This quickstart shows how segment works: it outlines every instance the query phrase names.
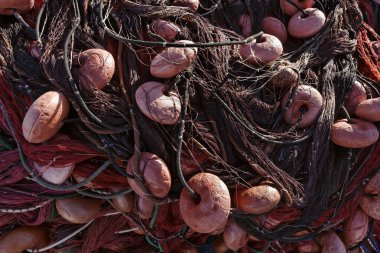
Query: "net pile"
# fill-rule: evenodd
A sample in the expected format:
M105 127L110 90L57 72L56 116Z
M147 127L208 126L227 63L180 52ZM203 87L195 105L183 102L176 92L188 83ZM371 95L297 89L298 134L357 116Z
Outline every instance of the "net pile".
M231 0L202 0L196 11L192 1L124 0L80 0L35 1L32 9L22 15L0 15L0 191L0 253L19 233L32 234L41 240L13 252L84 252L226 252L230 250L241 252L379 252L380 208L378 187L380 162L377 120L364 119L374 130L363 134L359 139L378 137L368 145L351 147L337 144L334 137L337 122L345 119L349 124L358 125L358 110L349 106L357 82L364 91L364 101L380 97L380 4L371 0L319 0L311 5L325 15L323 27L314 35L307 38L298 38L287 33L280 56L266 64L245 58L241 48L257 41L271 40L264 28L265 17L272 16L284 24L290 23L292 16L284 13L283 1L290 4L298 1L260 0L235 1ZM26 127L38 131L24 122L37 100L49 92L54 92L67 99L70 109L55 136L36 143L25 136ZM84 87L85 78L91 79L97 72L83 78L84 52L93 48L106 50L115 60L114 72L105 88ZM171 50L188 50L196 55L188 65L173 75L165 77L163 66L158 74L153 73L152 62ZM172 99L164 112L156 111L154 103L143 105L150 95L143 87L159 87L164 97ZM200 175L219 180L213 197L200 190ZM168 22L177 29L172 41L152 25L158 20ZM306 126L302 126L319 102L320 108L314 120ZM190 206L201 206L206 198L210 198L214 203L191 213ZM306 97L298 109L292 107L304 90ZM305 8L299 9L302 19L314 15ZM164 122L164 115L175 113L174 123ZM169 170L149 174L150 166ZM299 110L290 123L287 114L291 110ZM197 220L207 219L204 228L197 228ZM181 68L174 58L164 64ZM227 213L220 223L217 217L221 210ZM317 93L320 98L313 101L312 93ZM218 207L228 201L226 210ZM186 198L191 200L186 209L184 203ZM228 194L224 197L218 193L220 189ZM165 193L156 193L165 186ZM356 141L346 137L343 142ZM41 133L50 131L47 126ZM211 218L203 218L209 212ZM51 174L56 181L48 179Z

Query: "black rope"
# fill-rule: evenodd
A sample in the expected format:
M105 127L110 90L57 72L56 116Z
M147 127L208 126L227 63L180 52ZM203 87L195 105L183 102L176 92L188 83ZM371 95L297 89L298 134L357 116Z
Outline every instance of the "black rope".
M65 194L61 194L59 195L53 194L38 194L38 197L43 198L54 200L60 199L64 199L73 198L79 196L79 194L77 193L69 193Z
M131 188L127 188L125 189L124 189L115 193L103 193L95 192L87 190L80 190L78 189L76 190L78 194L89 197L100 199L112 199L116 197L121 196L128 193L132 192L132 190Z
M36 38L36 34L35 30L30 27L28 23L24 20L22 16L15 10L14 15L14 16L18 22L20 22L23 28L25 29L26 33L31 39L35 40Z
M291 0L285 0L296 8L301 12L303 13L303 15L307 17L308 15L303 9Z
M0 146L1 146L8 150L13 150L13 148L9 141L3 133L4 132L0 131Z
M185 130L185 119L187 106L189 99L189 82L190 81L186 80L184 90L185 88L184 94L182 97L182 104L179 122L179 129L177 133L177 140L176 138L177 143L176 160L176 164L177 174L182 185L186 190L194 199L199 200L200 198L199 194L193 191L187 183L184 177L181 166L181 156L182 150L183 134Z

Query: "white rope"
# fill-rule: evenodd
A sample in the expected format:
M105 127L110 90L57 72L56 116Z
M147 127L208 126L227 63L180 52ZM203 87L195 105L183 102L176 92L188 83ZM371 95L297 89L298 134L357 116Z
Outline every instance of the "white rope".
M25 251L32 252L41 252L49 250L57 246L73 237L89 226L94 220L91 220L91 221L87 223L83 226L81 227L77 230L60 240L54 243L40 249L28 249Z
M14 214L23 213L36 210L42 207L52 201L50 201L50 200L38 205L37 205L33 207L25 208L16 209L8 208L0 208L0 213L10 213Z
M141 229L138 227L134 227L126 230L123 230L115 232L115 234L122 234L127 233Z

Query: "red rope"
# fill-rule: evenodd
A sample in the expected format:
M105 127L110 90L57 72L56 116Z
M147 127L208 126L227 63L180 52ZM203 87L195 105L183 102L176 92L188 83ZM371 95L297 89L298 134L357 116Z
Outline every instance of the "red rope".
M31 103L30 98L19 96L22 101L18 101L15 94L11 93L10 89L3 80L0 80L0 87L2 90L2 94L0 98L5 107L5 109L12 121L16 136L29 160L29 163L36 162L42 165L47 164L54 166L66 165L70 160L70 163L78 163L101 155L98 152L88 147L77 140L68 139L40 144L32 144L27 142L22 135L22 120L26 112L20 104L20 102L30 107ZM10 136L11 132L8 128L8 122L6 122L4 117L0 117L0 127ZM0 112L0 116L4 113Z
M372 41L380 41L380 36L376 34L376 33L370 26L363 22L363 27L359 33L357 45L357 51L359 56L358 59L358 70L364 75L376 81L380 81L380 62L378 56L375 52L372 47Z
M23 214L17 214L14 216L24 224L28 226L36 226L48 221L51 215L52 207L50 203L45 205L39 209L34 211L22 213Z
M19 155L17 150L13 150L11 151L4 151L0 153L0 185L10 185L15 183L23 179L27 174L19 162Z
M145 237L138 235L133 232L122 234L114 234L116 232L130 228L127 221L121 214L116 216L104 217L96 219L89 227L86 231L84 236L83 243L81 249L81 253L88 253L97 252L101 249L105 248L114 250L116 252L135 252L134 250L138 248L141 250L141 247L146 244ZM150 250L145 252L149 252L152 250L150 247Z

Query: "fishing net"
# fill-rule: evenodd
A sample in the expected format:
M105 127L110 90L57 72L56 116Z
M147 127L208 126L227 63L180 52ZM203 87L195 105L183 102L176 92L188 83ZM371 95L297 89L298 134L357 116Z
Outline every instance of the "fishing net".
M31 246L47 252L206 252L228 252L223 240L223 228L211 233L200 233L189 227L181 213L179 199L182 191L187 191L197 201L198 193L191 190L187 180L200 173L210 173L217 176L228 188L232 201L229 217L247 233L246 242L238 252L311 252L312 243L317 244L320 236L328 230L341 235L346 220L357 212L362 196L377 198L377 192L369 196L364 189L380 168L379 142L360 148L341 147L332 142L332 129L337 120L355 118L354 113L346 110L345 103L356 80L364 86L368 98L379 98L380 69L380 42L377 50L375 43L380 40L380 4L371 0L319 0L313 6L326 14L325 24L317 34L307 39L297 39L289 35L283 46L284 54L269 64L253 65L241 57L239 47L263 36L263 19L269 15L287 24L291 18L284 14L278 0L214 1L202 0L198 11L178 6L176 2L152 0L80 0L36 1L32 10L21 16L16 12L13 16L0 15L0 177L0 228L4 239L10 231L23 226L41 226L48 232L50 244L45 247ZM23 134L23 120L35 100L49 91L60 92L68 99L71 109L58 134L54 138L38 144L28 143ZM168 96L174 92L180 100L179 119L174 125L161 124L146 116L139 108L136 95L141 85L152 81L164 82L166 87L163 93ZM102 89L85 88L81 79L82 53L93 48L104 49L111 53L116 62L114 78ZM148 151L163 160L170 172L171 184L167 197L156 197L148 188L140 172L126 170L127 163L139 167L140 158ZM169 48L197 48L196 58L190 66L173 77L162 80L151 75L150 65L156 56ZM321 94L323 107L316 120L308 127L299 127L308 110L302 109L293 126L285 123L284 116L301 86L312 87ZM257 214L247 213L236 204L238 191L264 184L276 189L281 198L272 210ZM96 199L100 209L89 221L76 224L60 216L58 202L75 198ZM346 248L366 252L379 252L378 239L379 223L370 216L364 238ZM165 19L180 28L174 39L191 41L196 44L189 45L166 41L154 32L152 22ZM60 184L49 182L43 176L51 168L71 167L70 175ZM140 198L131 191L130 180L135 180L152 208L148 218L143 217ZM287 79L282 76L284 68L297 75L291 87L274 87L274 78ZM133 206L127 211L121 211L116 199L128 199ZM235 20L244 14L249 25L248 36L242 36L245 28ZM301 244L309 246L310 251L299 250Z

